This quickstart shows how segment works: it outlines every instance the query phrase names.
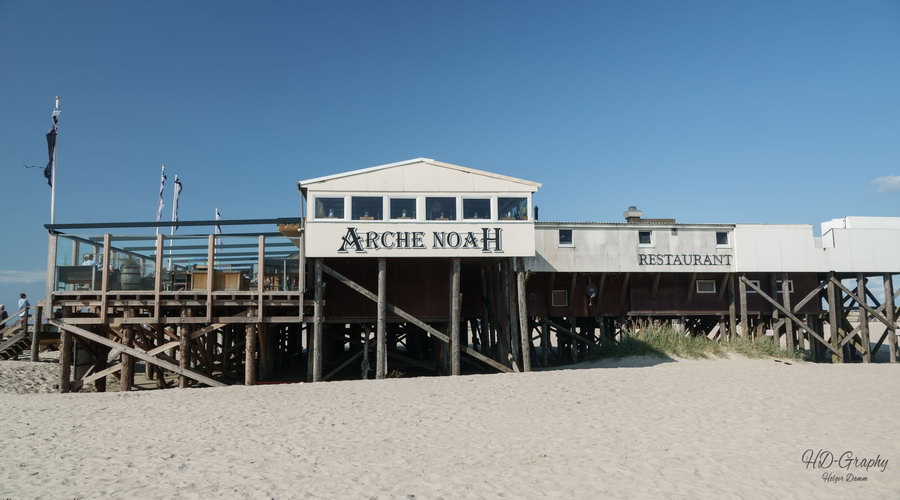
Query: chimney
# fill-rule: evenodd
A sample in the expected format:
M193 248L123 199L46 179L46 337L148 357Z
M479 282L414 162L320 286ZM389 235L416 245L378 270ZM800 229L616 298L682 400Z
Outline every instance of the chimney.
M639 222L643 213L642 211L638 210L636 206L629 206L627 210L623 214L627 223L632 223Z
M539 207L535 205L533 208L533 217L534 221L538 221L539 219Z

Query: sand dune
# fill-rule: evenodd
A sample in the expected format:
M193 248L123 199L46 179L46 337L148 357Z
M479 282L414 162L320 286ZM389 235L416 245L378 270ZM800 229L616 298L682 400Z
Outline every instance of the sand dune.
M900 439L897 424L900 368L886 365L821 365L740 359L732 360L663 362L634 360L577 369L535 373L138 392L127 393L0 395L1 444L0 497L101 497L392 498L579 498L616 497L871 498L900 496ZM808 469L801 459L807 449L887 458L887 469L850 470L869 481L827 483L822 474L846 475L846 469Z

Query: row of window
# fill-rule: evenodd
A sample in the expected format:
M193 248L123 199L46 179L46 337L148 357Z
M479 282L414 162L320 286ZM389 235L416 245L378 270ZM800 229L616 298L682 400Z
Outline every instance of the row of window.
M695 289L697 294L713 294L717 292L717 282L714 280L698 279L695 283ZM554 307L568 307L568 292L565 290L552 290L551 295L551 305ZM794 286L792 280L788 280L789 293L794 293ZM781 283L780 279L776 284L778 294L782 293ZM754 285L759 286L759 280L750 280ZM748 295L757 293L748 287Z
M386 220L385 211L390 220L420 220L419 208L424 209L424 221L459 221L458 208L461 212L462 220L528 220L528 200L523 197L496 197L496 213L494 209L494 198L461 198L461 204L457 197L424 197L424 207L417 198L402 198L371 196L351 196L349 202L350 219L361 221L377 221ZM345 197L315 197L315 219L346 219L345 207L346 203Z
M573 229L558 229L558 245L562 247L569 247L574 246L573 233ZM652 231L647 230L645 231L638 231L638 245L641 247L653 247ZM726 247L730 246L729 239L729 233L726 231L717 231L715 235L717 247ZM673 236L677 236L677 227L671 230Z

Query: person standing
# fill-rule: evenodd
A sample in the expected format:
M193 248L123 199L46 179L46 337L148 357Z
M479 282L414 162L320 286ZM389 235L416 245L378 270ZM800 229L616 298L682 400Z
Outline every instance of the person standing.
M30 307L30 303L27 298L25 293L20 293L19 297L18 306L19 310L20 310L26 307ZM21 316L21 325L24 329L26 327L27 319L27 312L22 311Z
M5 306L4 304L0 304L0 322L6 320L9 316L6 310L5 311ZM6 326L5 324L0 324L0 341L3 338L2 331Z

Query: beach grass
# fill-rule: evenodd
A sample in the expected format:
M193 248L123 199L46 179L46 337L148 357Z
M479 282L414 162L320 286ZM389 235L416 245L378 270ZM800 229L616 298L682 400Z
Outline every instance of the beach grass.
M763 358L767 357L798 360L802 359L802 352L788 350L776 345L771 339L754 339L740 338L724 341L711 340L702 334L689 334L675 328L668 324L635 325L617 342L601 346L593 352L594 359L617 358L632 356L654 356L664 358L702 359L716 357L725 357L729 354L736 354L750 358Z

